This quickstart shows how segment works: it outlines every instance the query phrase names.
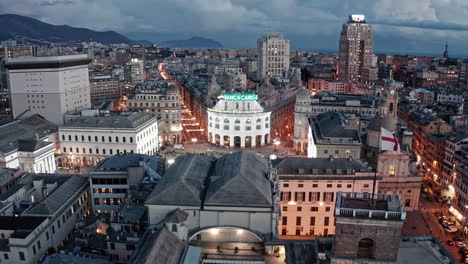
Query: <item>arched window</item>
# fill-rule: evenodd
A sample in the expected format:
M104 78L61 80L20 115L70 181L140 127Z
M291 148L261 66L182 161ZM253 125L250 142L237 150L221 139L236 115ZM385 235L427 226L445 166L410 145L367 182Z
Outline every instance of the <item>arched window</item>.
M217 119L216 117L215 122L219 122L220 121L218 117Z
M235 124L240 124L240 120L238 119L236 119L235 122Z
M392 103L390 103L389 110L391 112L393 112L394 104Z
M251 119L247 119L246 122L246 124L251 124Z
M259 117L256 122L259 123L261 122L261 119Z
M172 224L172 229L171 227L172 231L171 229L172 232L177 232L177 225L176 224Z
M212 120L212 117L210 115L209 120Z
M239 104L240 103L236 102L236 110L240 109L239 108Z
M368 238L364 238L360 240L358 246L358 258L365 258L372 259L373 257L374 246L374 242L372 239Z
M268 121L270 119L267 117L266 116L265 121Z
M229 124L230 123L229 119L225 118L224 120L224 124L225 123Z

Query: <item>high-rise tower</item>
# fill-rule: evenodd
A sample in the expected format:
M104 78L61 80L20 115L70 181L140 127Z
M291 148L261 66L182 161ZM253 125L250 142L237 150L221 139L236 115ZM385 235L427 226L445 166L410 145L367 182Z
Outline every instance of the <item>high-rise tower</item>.
M373 35L371 29L371 25L367 24L364 15L351 15L347 23L343 24L341 34L339 45L339 80L347 82L358 81L363 77L363 69L372 67L373 55Z

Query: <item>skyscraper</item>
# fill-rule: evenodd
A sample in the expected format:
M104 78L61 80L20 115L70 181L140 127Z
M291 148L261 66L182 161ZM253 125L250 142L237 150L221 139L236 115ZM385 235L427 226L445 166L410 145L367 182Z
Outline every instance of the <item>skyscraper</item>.
M289 40L283 38L282 34L267 34L261 38L257 40L257 61L258 59L257 68L257 79L262 80L266 77L271 77L275 76L280 77L286 77L289 69L290 57L290 44Z
M363 75L363 69L372 67L373 47L373 36L370 25L366 23L365 16L363 15L351 15L347 23L343 24L339 44L339 79L346 82L359 81Z

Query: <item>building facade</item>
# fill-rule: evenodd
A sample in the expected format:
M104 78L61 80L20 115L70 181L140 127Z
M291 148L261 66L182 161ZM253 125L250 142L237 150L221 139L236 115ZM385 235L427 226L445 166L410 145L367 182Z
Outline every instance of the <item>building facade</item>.
M97 110L84 111L80 116L73 117L64 125L59 128L59 135L63 166L94 166L106 157L121 153L135 153L153 155L157 152L159 146L158 129L158 122L156 118L142 113L113 111L101 113Z
M121 94L121 88L120 81L108 75L109 76L94 76L90 78L90 92L91 100L110 99L115 99L120 98Z
M26 112L33 114L39 114L48 120L59 125L63 125L64 115L67 113L89 108L91 106L88 70L88 65L90 61L86 55L72 55L68 56L44 57L19 58L9 59L6 66L8 70L10 88L11 92L11 102L13 110L13 117L16 118Z
M208 109L208 136L209 142L220 146L235 147L249 147L262 146L270 143L270 120L271 112L265 112L257 101L257 95L253 94L224 94L223 96L214 107Z
M292 157L275 161L275 166L279 181L281 215L278 224L279 233L282 238L306 238L326 236L335 234L335 222L334 211L337 194L340 191L353 192L357 191L362 192L372 193L373 183L373 179L376 173L365 162L358 160L319 158L298 158ZM376 179L381 180L378 175ZM376 189L379 184L377 180Z
M127 106L128 110L137 111L154 116L159 120L159 131L162 143L167 143L176 144L182 141L181 103L180 91L175 86L164 81L157 82L139 83L132 94L128 96Z
M366 23L365 16L363 15L350 15L348 22L343 25L342 28L339 44L339 63L338 72L339 80L346 82L360 81L364 74L364 69L372 67L373 55L373 36L370 25Z
M279 34L268 34L257 40L257 80L262 80L266 77L272 77L274 76L282 78L286 77L289 70L290 58L290 44L289 40L285 39Z

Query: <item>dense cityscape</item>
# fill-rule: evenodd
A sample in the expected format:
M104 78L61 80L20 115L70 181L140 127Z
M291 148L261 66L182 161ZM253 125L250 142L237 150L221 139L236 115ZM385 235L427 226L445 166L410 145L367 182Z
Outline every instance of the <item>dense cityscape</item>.
M468 59L451 57L448 42L437 57L376 53L372 25L363 14L351 14L336 31L340 47L336 54L294 49L286 34L269 32L258 36L256 48L243 49L167 47L163 45L90 40L86 41L54 41L17 35L0 41L0 263L177 264L281 264L436 263L451 264L468 262Z

